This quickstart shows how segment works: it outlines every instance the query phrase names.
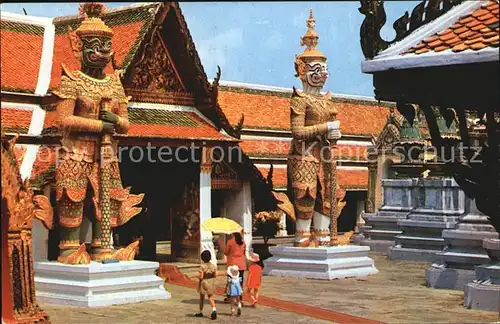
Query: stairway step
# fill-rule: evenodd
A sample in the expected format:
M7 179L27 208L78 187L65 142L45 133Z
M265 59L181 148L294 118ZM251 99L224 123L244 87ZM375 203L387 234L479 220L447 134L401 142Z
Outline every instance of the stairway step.
M443 242L444 242L444 238L426 237L409 236L405 235L399 235L395 238L398 240L407 240L424 241Z

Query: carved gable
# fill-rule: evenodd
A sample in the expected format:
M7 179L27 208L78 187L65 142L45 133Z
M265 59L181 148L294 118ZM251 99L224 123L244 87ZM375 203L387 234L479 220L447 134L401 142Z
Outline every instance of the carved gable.
M401 121L395 116L390 116L380 135L377 139L375 146L376 149L384 149L389 148L396 142L400 139L400 135Z
M220 162L216 162L212 163L212 171L211 176L212 180L212 189L238 189L242 187L242 182L239 178L237 174L224 160Z
M183 83L179 76L178 69L183 67L176 67L163 41L159 32L154 32L153 36L151 41L145 44L142 56L134 65L129 68L129 74L124 83L127 94L131 96L133 101L142 101L177 104L190 104L193 100L193 94L189 93Z

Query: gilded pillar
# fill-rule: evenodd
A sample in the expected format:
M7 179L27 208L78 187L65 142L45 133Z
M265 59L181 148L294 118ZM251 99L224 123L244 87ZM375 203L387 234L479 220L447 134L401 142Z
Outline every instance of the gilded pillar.
M369 172L368 179L368 191L367 198L365 202L365 212L372 213L376 212L375 203L376 199L377 183L377 155L374 149L373 152L369 152L368 157L369 164L368 167Z

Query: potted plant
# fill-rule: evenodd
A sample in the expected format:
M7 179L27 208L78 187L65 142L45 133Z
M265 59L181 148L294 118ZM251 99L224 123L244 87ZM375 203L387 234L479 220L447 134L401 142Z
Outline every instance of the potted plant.
M259 234L263 236L264 243L267 248L268 245L268 240L275 237L278 232L281 228L281 222L280 224L281 214L277 211L262 211L256 214L255 213L253 225L254 230L259 236Z

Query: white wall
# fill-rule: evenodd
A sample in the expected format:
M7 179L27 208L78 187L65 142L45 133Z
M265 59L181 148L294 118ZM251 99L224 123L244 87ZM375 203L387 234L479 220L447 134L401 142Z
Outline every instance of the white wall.
M42 261L48 261L48 236L49 232L42 223L42 222L35 218L33 222L32 233L32 239L33 259L35 262ZM50 186L46 186L44 189L44 195L50 199Z
M233 190L228 193L224 198L224 205L226 217L232 219L241 225L244 229L244 240L247 246L247 250L251 249L252 239L252 207L251 188L249 182L244 182L242 188L239 190Z
M204 230L201 225L204 221L212 217L211 210L211 172L200 172L200 193L199 197L200 201L200 246L200 252L206 250L210 250L212 254L212 262L216 264L217 263L215 250L213 242L213 237L212 233Z

